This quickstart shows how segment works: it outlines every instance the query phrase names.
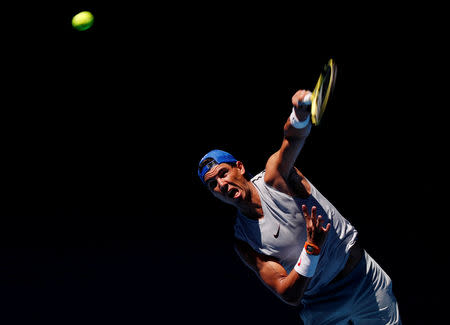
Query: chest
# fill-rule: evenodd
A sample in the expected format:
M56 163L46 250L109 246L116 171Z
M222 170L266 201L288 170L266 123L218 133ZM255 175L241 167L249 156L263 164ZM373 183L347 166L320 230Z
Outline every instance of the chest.
M321 205L311 195L305 199L286 197L278 198L278 200L270 200L271 204L263 204L264 217L263 222L258 225L258 244L265 254L276 258L286 267L295 263L307 239L306 226L305 220L301 211L301 207L304 203L309 210L314 206L318 208L318 213L327 218L326 214Z

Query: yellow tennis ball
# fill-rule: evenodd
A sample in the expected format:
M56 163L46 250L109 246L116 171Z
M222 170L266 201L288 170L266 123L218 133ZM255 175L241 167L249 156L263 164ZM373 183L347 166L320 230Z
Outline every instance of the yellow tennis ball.
M72 19L72 25L75 29L79 31L83 31L88 29L92 26L94 21L94 17L91 12L87 11L82 11L74 16Z

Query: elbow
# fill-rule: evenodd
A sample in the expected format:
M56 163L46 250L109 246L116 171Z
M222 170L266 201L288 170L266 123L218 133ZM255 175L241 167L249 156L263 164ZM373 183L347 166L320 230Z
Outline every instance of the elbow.
M281 300L285 303L292 306L299 306L301 303L301 297L296 297L291 295L283 294L285 295L280 295Z
M297 292L291 288L277 288L276 292L280 299L285 303L292 306L298 306L302 303L301 302L303 296L302 293Z

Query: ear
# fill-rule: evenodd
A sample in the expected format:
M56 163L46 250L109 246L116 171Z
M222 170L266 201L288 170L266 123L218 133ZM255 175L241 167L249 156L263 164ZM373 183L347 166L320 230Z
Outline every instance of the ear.
M245 169L244 165L241 161L237 161L236 163L236 167L240 170L241 175L244 175L245 173Z

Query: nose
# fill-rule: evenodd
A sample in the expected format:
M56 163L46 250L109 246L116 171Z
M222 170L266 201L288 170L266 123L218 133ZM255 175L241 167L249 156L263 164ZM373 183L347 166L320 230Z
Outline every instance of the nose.
M226 183L223 179L219 178L217 180L219 188L219 190L223 193L227 193L227 187L228 187Z

